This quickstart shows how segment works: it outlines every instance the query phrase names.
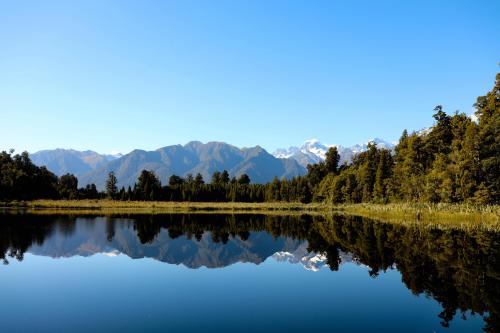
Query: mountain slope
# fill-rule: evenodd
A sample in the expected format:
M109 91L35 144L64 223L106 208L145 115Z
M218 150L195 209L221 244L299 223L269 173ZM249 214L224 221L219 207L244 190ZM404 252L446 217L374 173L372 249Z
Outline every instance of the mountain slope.
M340 155L340 164L351 162L353 157L360 152L366 151L369 143L375 143L379 148L383 148L391 150L394 149L395 145L382 139L376 138L363 144L359 144L349 147L344 147L340 145L331 145L323 144L316 139L307 140L301 147L292 146L287 149L278 149L272 154L278 158L284 158L294 160L303 167L307 167L308 164L314 164L324 160L326 156L326 153L330 147L337 147Z
M197 141L190 142L185 145L171 145L153 151L135 150L123 156L97 154L93 151L81 151L61 149L40 151L30 155L34 163L40 166L44 165L50 170L59 176L70 172L79 178L79 186L95 183L99 189L103 189L108 173L113 171L117 177L119 186L132 186L136 181L141 171L145 170L154 171L164 185L170 176L174 174L181 176L200 173L206 181L210 181L211 175L216 171L227 170L231 176L238 176L244 173L248 174L254 183L264 183L270 181L275 177L280 178L284 177L289 178L306 173L306 166L324 160L327 150L334 145L326 145L314 139L306 141L301 147L291 147L287 149L279 149L272 155L260 146L242 149L223 142L209 142L205 144ZM340 163L350 162L354 155L367 149L368 143L347 147L336 145L341 157ZM381 139L369 140L379 147L393 149L394 145Z
M100 253L112 256L124 254L133 259L152 258L164 263L182 265L189 268L196 269L201 267L214 268L226 267L236 263L247 263L260 264L277 253L294 253L297 260L288 262L301 263L306 267L310 266L306 258L315 256L307 250L308 242L280 236L276 237L266 232L249 232L248 237L243 239L239 236L230 236L226 242L215 242L213 234L209 231L204 231L198 239L181 235L177 237L171 237L168 229L159 227L158 234L148 242L144 242L134 224L114 222L110 228L109 223L105 218L99 217L95 219L83 219L86 223L75 223L70 232L65 232L61 229L54 230L41 242L35 242L29 247L29 252L35 255L46 256L57 258L80 256L85 257ZM108 238L110 229L113 229L113 236ZM302 259L298 255L306 257Z
M53 150L44 150L31 154L30 157L34 164L41 166L45 166L54 173L59 176L68 173L74 174L78 177L102 166L110 161L119 157L120 156L100 154L90 150L84 151L80 151L69 149L57 149Z
M169 177L173 174L184 176L191 174L201 173L205 181L210 181L211 175L216 171L228 170L230 176L238 176L246 172L254 183L264 183L270 181L276 176L289 178L305 173L305 168L301 166L294 160L276 158L259 146L240 149L234 146L220 142L210 142L205 144L196 141L183 145L168 146L153 151L135 150L117 159L113 160L86 174L81 177L81 185L94 183L102 190L109 172L114 171L117 178L119 186L128 186L134 184L142 170L154 171L163 184L167 183Z

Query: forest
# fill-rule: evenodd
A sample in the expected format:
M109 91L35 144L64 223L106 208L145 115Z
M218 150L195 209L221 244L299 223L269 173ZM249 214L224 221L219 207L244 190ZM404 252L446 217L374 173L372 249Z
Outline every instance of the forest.
M254 184L246 173L232 179L226 170L214 172L209 182L199 174L183 177L172 175L165 186L152 171L143 170L133 187L117 188L117 178L112 171L108 176L105 192L99 192L94 184L79 189L77 177L68 174L58 177L44 167L34 166L27 152L14 155L13 150L0 152L0 201L47 199L94 199L176 201L233 202L275 202L376 203L402 202L465 203L480 205L500 204L500 73L497 73L493 89L485 95L476 98L474 118L458 112L448 115L439 104L434 110L434 125L428 130L410 133L404 130L394 151L379 148L371 143L366 151L354 156L352 163L339 165L340 156L336 148L330 148L323 162L308 166L307 175L286 179L276 179L266 184Z

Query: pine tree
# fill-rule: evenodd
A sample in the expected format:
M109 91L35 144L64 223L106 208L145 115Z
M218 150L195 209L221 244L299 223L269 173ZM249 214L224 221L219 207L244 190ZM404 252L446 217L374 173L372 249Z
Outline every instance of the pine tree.
M199 173L197 173L195 177L194 182L197 187L199 187L204 184L203 176Z
M379 160L376 173L375 180L373 196L375 201L381 203L386 203L388 200L388 194L387 189L389 178L391 177L393 165L393 159L389 151L383 148L380 152Z
M335 174L337 174L338 170L338 164L340 160L340 155L339 155L337 147L333 147L329 148L326 154L325 161L325 165L327 172Z
M479 97L475 104L476 110L476 115L479 120L478 130L479 144L480 172L480 178L481 192L489 194L489 199L484 201L491 203L496 203L500 202L500 117L500 73L497 73L496 80L493 89L484 96Z
M241 174L237 181L238 181L239 184L246 185L250 184L251 181L249 176L245 173Z
M108 177L106 183L106 193L108 198L110 199L114 199L116 198L117 188L117 179L113 171L112 171L108 173Z

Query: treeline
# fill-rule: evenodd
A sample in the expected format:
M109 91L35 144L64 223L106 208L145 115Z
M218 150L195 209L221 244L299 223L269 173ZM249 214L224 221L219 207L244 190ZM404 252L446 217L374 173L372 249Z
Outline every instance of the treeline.
M227 171L213 173L211 184L206 184L200 174L183 178L175 175L170 177L168 186L163 187L153 173L144 170L133 189L122 189L118 195L108 189L112 197L125 200L217 201L267 202L278 201L322 202L335 203L356 203L367 202L382 203L408 201L412 202L498 204L500 200L500 72L493 89L484 96L479 97L474 105L476 109L475 120L463 113L447 114L440 105L434 109L435 125L426 131L409 133L405 129L394 151L379 148L374 144L369 144L367 150L355 156L351 164L339 165L340 156L335 146L327 152L325 161L309 166L307 174L290 180L276 178L268 184L251 184L248 176L244 174L238 179L230 179Z
M103 196L98 191L94 184L78 189L78 179L73 175L69 174L58 177L44 167L39 167L32 163L27 152L20 154L13 155L13 149L9 152L4 151L0 153L0 200L8 201L15 200L52 199L73 199L88 198L95 199Z
M312 183L315 200L342 203L374 202L381 203L403 201L444 202L462 202L480 204L498 204L500 192L500 72L496 77L495 87L485 96L480 96L475 104L475 121L463 113L456 113L450 116L444 112L441 106L435 107L435 125L427 131L422 133L404 131L393 153L370 144L367 151L355 156L351 165L341 167L337 170L323 170L321 175ZM321 168L319 164L314 170Z
M205 182L201 174L182 176L172 175L164 187L154 172L143 170L134 186L118 189L116 176L111 172L108 176L105 192L98 192L94 184L79 189L77 177L69 174L58 177L43 167L38 167L31 162L27 152L13 156L13 151L0 153L0 200L65 199L89 199L108 198L118 200L145 200L231 202L306 202L351 203L370 202L381 203L406 201L417 202L439 202L485 204L499 204L500 196L500 72L493 89L484 96L479 97L474 105L476 109L474 121L464 113L446 114L440 105L434 109L435 126L425 131L409 133L404 131L394 151L379 148L373 144L369 144L368 149L354 157L352 163L339 165L340 156L335 146L327 152L325 161L308 166L307 175L288 179L276 179L266 184L252 184L249 176L244 174L232 179L227 171L213 173L210 182Z
M310 202L311 195L308 185L304 177L298 177L291 180L278 181L278 179L266 184L251 184L251 179L247 174L243 174L238 177L229 178L229 173L225 170L221 172L214 172L210 181L206 183L201 174L193 175L188 174L185 178L175 175L170 176L167 186L163 186L157 176L151 171L143 170L134 186L124 187L119 190L116 186L116 178L113 173L109 173L106 185L106 193L101 195L118 200L148 200L171 201L214 202L261 202L284 201L301 201Z
M120 244L120 235L125 231L136 235L138 242L134 244L134 239L129 239L124 251L134 249L132 253L157 253L145 250L165 241L165 233L171 240L184 236L184 242L207 242L229 244L231 240L256 242L250 237L254 233L266 232L276 237L307 241L309 251L326 255L328 267L333 271L337 271L342 263L341 253L352 253L355 261L368 267L368 273L374 277L382 272L395 267L401 272L401 279L416 296L422 294L437 301L443 307L439 317L443 326L454 325L453 321L473 313L481 315L485 322L484 332L500 332L500 266L497 259L500 255L500 233L478 229L466 231L410 227L387 223L381 223L368 219L354 216L334 215L325 216L295 215L290 216L249 214L227 215L198 214L190 215L164 214L154 215L123 215L115 217L84 217L85 225L92 230L94 224L105 225L105 233L111 247ZM0 263L8 264L12 257L20 261L33 244L43 245L49 238L74 237L78 230L75 216L62 216L13 214L0 222ZM228 265L224 260L208 260L213 265ZM188 252L178 259L178 264L193 252ZM234 245L230 245L224 250L230 253ZM139 251L133 246L145 246ZM61 251L69 251L61 246ZM230 258L238 257L238 252ZM63 256L66 252L57 255Z

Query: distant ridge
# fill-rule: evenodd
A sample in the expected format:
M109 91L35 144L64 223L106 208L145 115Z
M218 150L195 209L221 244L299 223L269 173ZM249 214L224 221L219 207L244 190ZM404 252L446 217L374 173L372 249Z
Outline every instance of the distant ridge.
M362 144L358 144L350 147L344 147L340 145L324 144L316 139L312 139L305 141L303 145L300 147L293 146L288 148L277 149L273 154L276 158L284 158L296 160L301 166L305 167L309 164L317 163L324 160L327 152L330 147L337 147L341 158L339 163L350 163L355 155L367 150L368 144L372 143L376 144L378 148L383 148L393 150L396 145L379 138L375 138Z
M59 175L69 172L75 174L79 180L79 186L95 183L99 189L103 189L108 173L113 171L117 177L119 186L132 186L136 181L141 171L145 170L154 171L164 185L170 176L174 174L181 176L200 173L206 181L210 181L211 175L216 171L227 170L231 176L238 176L244 173L249 175L253 183L264 183L270 181L275 177L280 178L284 177L289 178L300 175L305 174L306 170L294 160L277 158L270 154L266 150L259 146L248 148L239 148L223 142L213 142L203 143L196 140L183 145L171 145L152 151L148 151L136 149L129 153L119 157L108 155L101 155L92 151L81 152L73 150L64 150L60 149L41 151L31 155L35 164L44 165L50 170Z
M52 150L44 150L31 154L30 157L34 164L41 166L45 166L54 173L59 176L63 175L67 173L71 173L79 177L91 171L96 169L117 158L122 156L118 154L100 154L94 151L89 150L83 151L79 151L71 149L56 149Z
M100 154L92 150L81 151L66 149L43 150L29 155L34 163L40 166L45 166L59 176L70 172L79 178L79 187L92 183L96 184L99 189L103 189L108 173L113 171L117 177L119 186L133 186L142 170L153 171L160 179L162 184L166 184L170 176L174 174L181 176L200 173L206 181L210 181L213 172L227 170L232 178L245 173L249 175L253 183L265 183L271 181L274 177L287 178L305 174L307 165L317 163L323 160L329 148L335 146L339 149L342 163L351 161L354 155L366 150L369 142L373 142L380 148L393 149L395 144L376 138L365 143L347 147L323 144L317 139L308 140L300 147L291 147L287 149L278 149L272 155L261 147L239 148L230 144L216 141L205 143L197 141L192 141L184 145L170 145L151 151L136 149L125 155L117 154Z

